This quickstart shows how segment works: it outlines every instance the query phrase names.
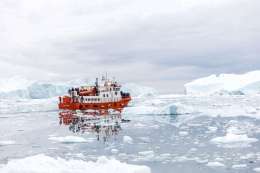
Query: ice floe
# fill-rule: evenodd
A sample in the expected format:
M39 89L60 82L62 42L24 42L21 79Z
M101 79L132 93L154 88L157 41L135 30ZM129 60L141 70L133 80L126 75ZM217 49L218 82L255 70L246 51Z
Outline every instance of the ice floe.
M147 151L142 151L138 152L138 156L139 155L137 160L142 161L150 161L154 160L155 155L154 152L155 151L149 150Z
M111 149L111 153L114 154L116 154L120 151L117 149Z
M218 147L229 148L241 148L248 147L252 146L250 144L258 141L258 139L254 138L250 138L245 134L241 134L227 133L226 135L221 137L217 137L212 139L211 140L212 143L217 145Z
M52 172L59 173L84 173L88 172L97 173L120 173L124 172L125 173L149 173L151 172L150 168L146 166L134 165L120 162L114 159L108 159L105 157L99 157L96 162L79 160L72 159L68 160L61 158L55 158L47 156L43 154L32 156L21 159L11 160L5 165L0 165L0 173L27 173L31 172L36 173L48 173Z
M186 136L190 134L186 131L180 131L179 134L181 136Z
M226 166L222 163L218 162L209 162L205 165L211 167L224 167Z
M53 137L49 137L48 139L54 141L62 143L79 143L90 142L94 141L93 139L89 140L86 140L85 138L77 136L69 136L61 137L57 137L51 136Z
M12 140L2 140L4 141L0 141L0 146L11 145L15 144L16 142Z
M124 144L125 143L132 144L133 143L133 139L129 136L124 136L123 139Z
M237 165L232 165L232 168L235 169L243 169L247 167L247 165L245 164L235 164Z
M29 99L19 99L15 100L9 99L0 100L0 114L9 114L22 113L35 112L39 112L54 111L58 110L57 103L58 98L50 98L48 99L33 99L35 100Z

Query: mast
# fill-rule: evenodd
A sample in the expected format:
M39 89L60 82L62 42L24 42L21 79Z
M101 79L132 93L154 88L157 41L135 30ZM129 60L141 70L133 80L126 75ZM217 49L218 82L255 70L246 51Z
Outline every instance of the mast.
M96 91L96 95L99 96L99 89L98 78L96 78L95 87Z

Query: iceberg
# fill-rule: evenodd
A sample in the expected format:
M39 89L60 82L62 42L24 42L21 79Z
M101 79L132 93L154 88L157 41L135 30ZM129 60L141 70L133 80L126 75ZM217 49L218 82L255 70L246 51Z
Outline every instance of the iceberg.
M153 88L145 86L141 86L133 83L127 83L123 85L122 88L123 91L131 93L131 96L136 97L144 97L155 96L157 93L157 91Z
M69 87L65 85L58 85L46 83L42 83L36 82L34 83L33 83L26 88L24 89L19 89L11 91L5 92L0 92L0 98L5 99L16 99L20 98L27 99L42 99L49 98L61 95L67 92L67 91Z
M66 93L69 87L70 87L69 83L55 83L36 81L28 80L24 78L16 76L15 77L8 79L4 79L0 81L0 98L3 99L44 99L58 96L59 95Z
M10 160L6 165L0 165L0 172L5 173L27 173L31 172L36 173L47 173L51 172L60 173L84 173L88 172L97 173L123 173L121 172L130 173L150 173L151 171L149 167L140 165L135 165L124 163L114 159L108 159L105 157L99 157L96 162L91 161L77 160L74 159L66 160L62 158L55 158L42 154L38 154L40 155L31 156L24 158L20 159Z
M221 95L234 95L255 94L259 94L260 92L260 71L253 71L243 74L228 74L212 75L203 78L197 79L189 83L185 84L186 94L191 95L210 95L214 94Z
M45 99L55 97L66 94L69 88L73 87L74 86L82 86L88 84L94 84L94 80L81 79L77 79L69 81L63 82L36 81L27 79L19 76L15 76L13 77L8 79L4 79L0 80L0 99ZM150 87L143 86L132 83L128 83L122 86L123 91L125 91L130 92L133 97L137 97L141 98L144 97L153 96L157 93L156 90Z

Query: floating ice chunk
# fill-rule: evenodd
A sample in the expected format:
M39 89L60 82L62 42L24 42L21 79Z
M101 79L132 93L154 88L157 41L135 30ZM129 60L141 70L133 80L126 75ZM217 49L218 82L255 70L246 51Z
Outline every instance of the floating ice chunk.
M260 167L258 168L257 168L252 169L256 172L260 172Z
M223 162L224 160L224 159L219 157L214 159L216 160L214 161Z
M101 157L95 162L89 161L77 160L73 159L67 160L61 158L57 158L57 159L41 154L40 155L32 156L21 159L13 160L9 161L6 165L0 165L0 172L7 173L26 173L30 172L37 173L47 173L51 172L60 173L84 173L88 172L97 173L123 173L121 172L128 173L150 173L151 171L149 167L145 166L134 165L120 162L114 159L109 160L105 157Z
M16 142L11 140L7 140L5 141L0 141L0 146L11 145L15 144Z
M150 161L154 159L155 155L154 156L154 151L150 150L146 151L142 151L137 153L141 156L139 159L140 160L146 161Z
M171 157L172 157L170 153L162 153L164 154L160 154L158 158L159 158L159 160L163 161L164 160L171 159Z
M125 143L132 144L133 143L133 139L129 136L124 136L123 139L124 144Z
M134 124L134 127L139 128L145 128L147 126L145 124L138 122Z
M111 153L113 154L117 154L119 151L116 149L111 149Z
M211 167L224 167L226 166L222 163L218 162L209 162L205 165Z
M176 115L189 114L195 111L191 106L187 106L180 103L166 103L159 105L154 105L153 106L152 101L148 102L144 102L140 103L136 106L131 107L127 107L124 109L123 114L146 114L144 115L148 114L155 115L153 114L159 115L157 114L170 115Z
M205 164L203 163L208 163L208 159L197 158L195 161L198 163Z
M178 114L177 111L178 107L175 105L171 105L169 108L169 114L172 115L177 115Z
M163 114L176 115L189 114L193 112L194 112L193 108L186 105L184 105L180 103L176 102L178 103L172 103L168 104L165 106L159 109L157 113L159 114Z
M235 164L237 165L232 165L232 168L235 169L242 169L247 167L247 165L245 164Z
M150 150L146 151L142 151L137 153L140 155L146 156L149 155L154 155L154 151Z
M119 153L118 156L122 159L128 159L128 154L124 153Z
M256 156L256 154L254 153L248 153L248 154L241 156L240 155L240 159L244 160L251 159L255 158Z
M64 143L83 143L88 141L84 138L76 136L66 136L64 137L50 137L47 139L54 141Z
M250 144L258 141L258 139L254 138L250 138L245 134L239 134L227 133L226 136L213 138L211 141L211 142L215 144L219 147L228 148L237 148L250 147Z
M179 134L181 136L187 136L189 133L186 131L180 131Z
M256 108L249 106L245 108L245 112L249 114L256 114L257 112Z
M217 127L209 126L208 129L211 133L213 133L217 131L219 129Z
M185 162L189 160L186 156L179 156L175 157L172 161L173 162Z
M195 148L192 148L188 151L191 153L193 153L197 151L199 149Z

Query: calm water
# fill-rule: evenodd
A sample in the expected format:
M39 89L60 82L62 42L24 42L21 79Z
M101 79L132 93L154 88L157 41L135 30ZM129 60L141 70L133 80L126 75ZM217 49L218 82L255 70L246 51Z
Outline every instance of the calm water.
M111 128L105 132L97 133L97 130L90 129L81 130L84 128L76 129L77 123L74 122L74 127L70 125L61 124L59 117L59 112L55 111L48 112L32 112L0 115L0 141L15 141L15 144L4 145L0 145L0 163L7 163L9 159L20 158L43 153L53 157L71 158L87 160L95 160L101 156L113 157L124 162L149 166L154 173L159 172L196 172L200 173L213 172L252 172L252 169L260 166L260 145L259 141L247 145L249 146L228 148L224 146L219 146L211 142L211 139L221 136L225 136L227 129L234 127L238 129L243 128L250 137L260 139L260 121L254 118L239 117L227 118L204 116L198 116L194 114L178 115L142 115L134 114L122 115L123 119L132 120L129 122L119 123L116 130ZM65 141L65 136L75 136L80 137L86 140L85 142L79 142L74 139ZM208 162L216 162L223 163L224 166L217 167L207 166ZM241 168L235 169L233 165L245 165ZM185 116L194 117L186 120Z

